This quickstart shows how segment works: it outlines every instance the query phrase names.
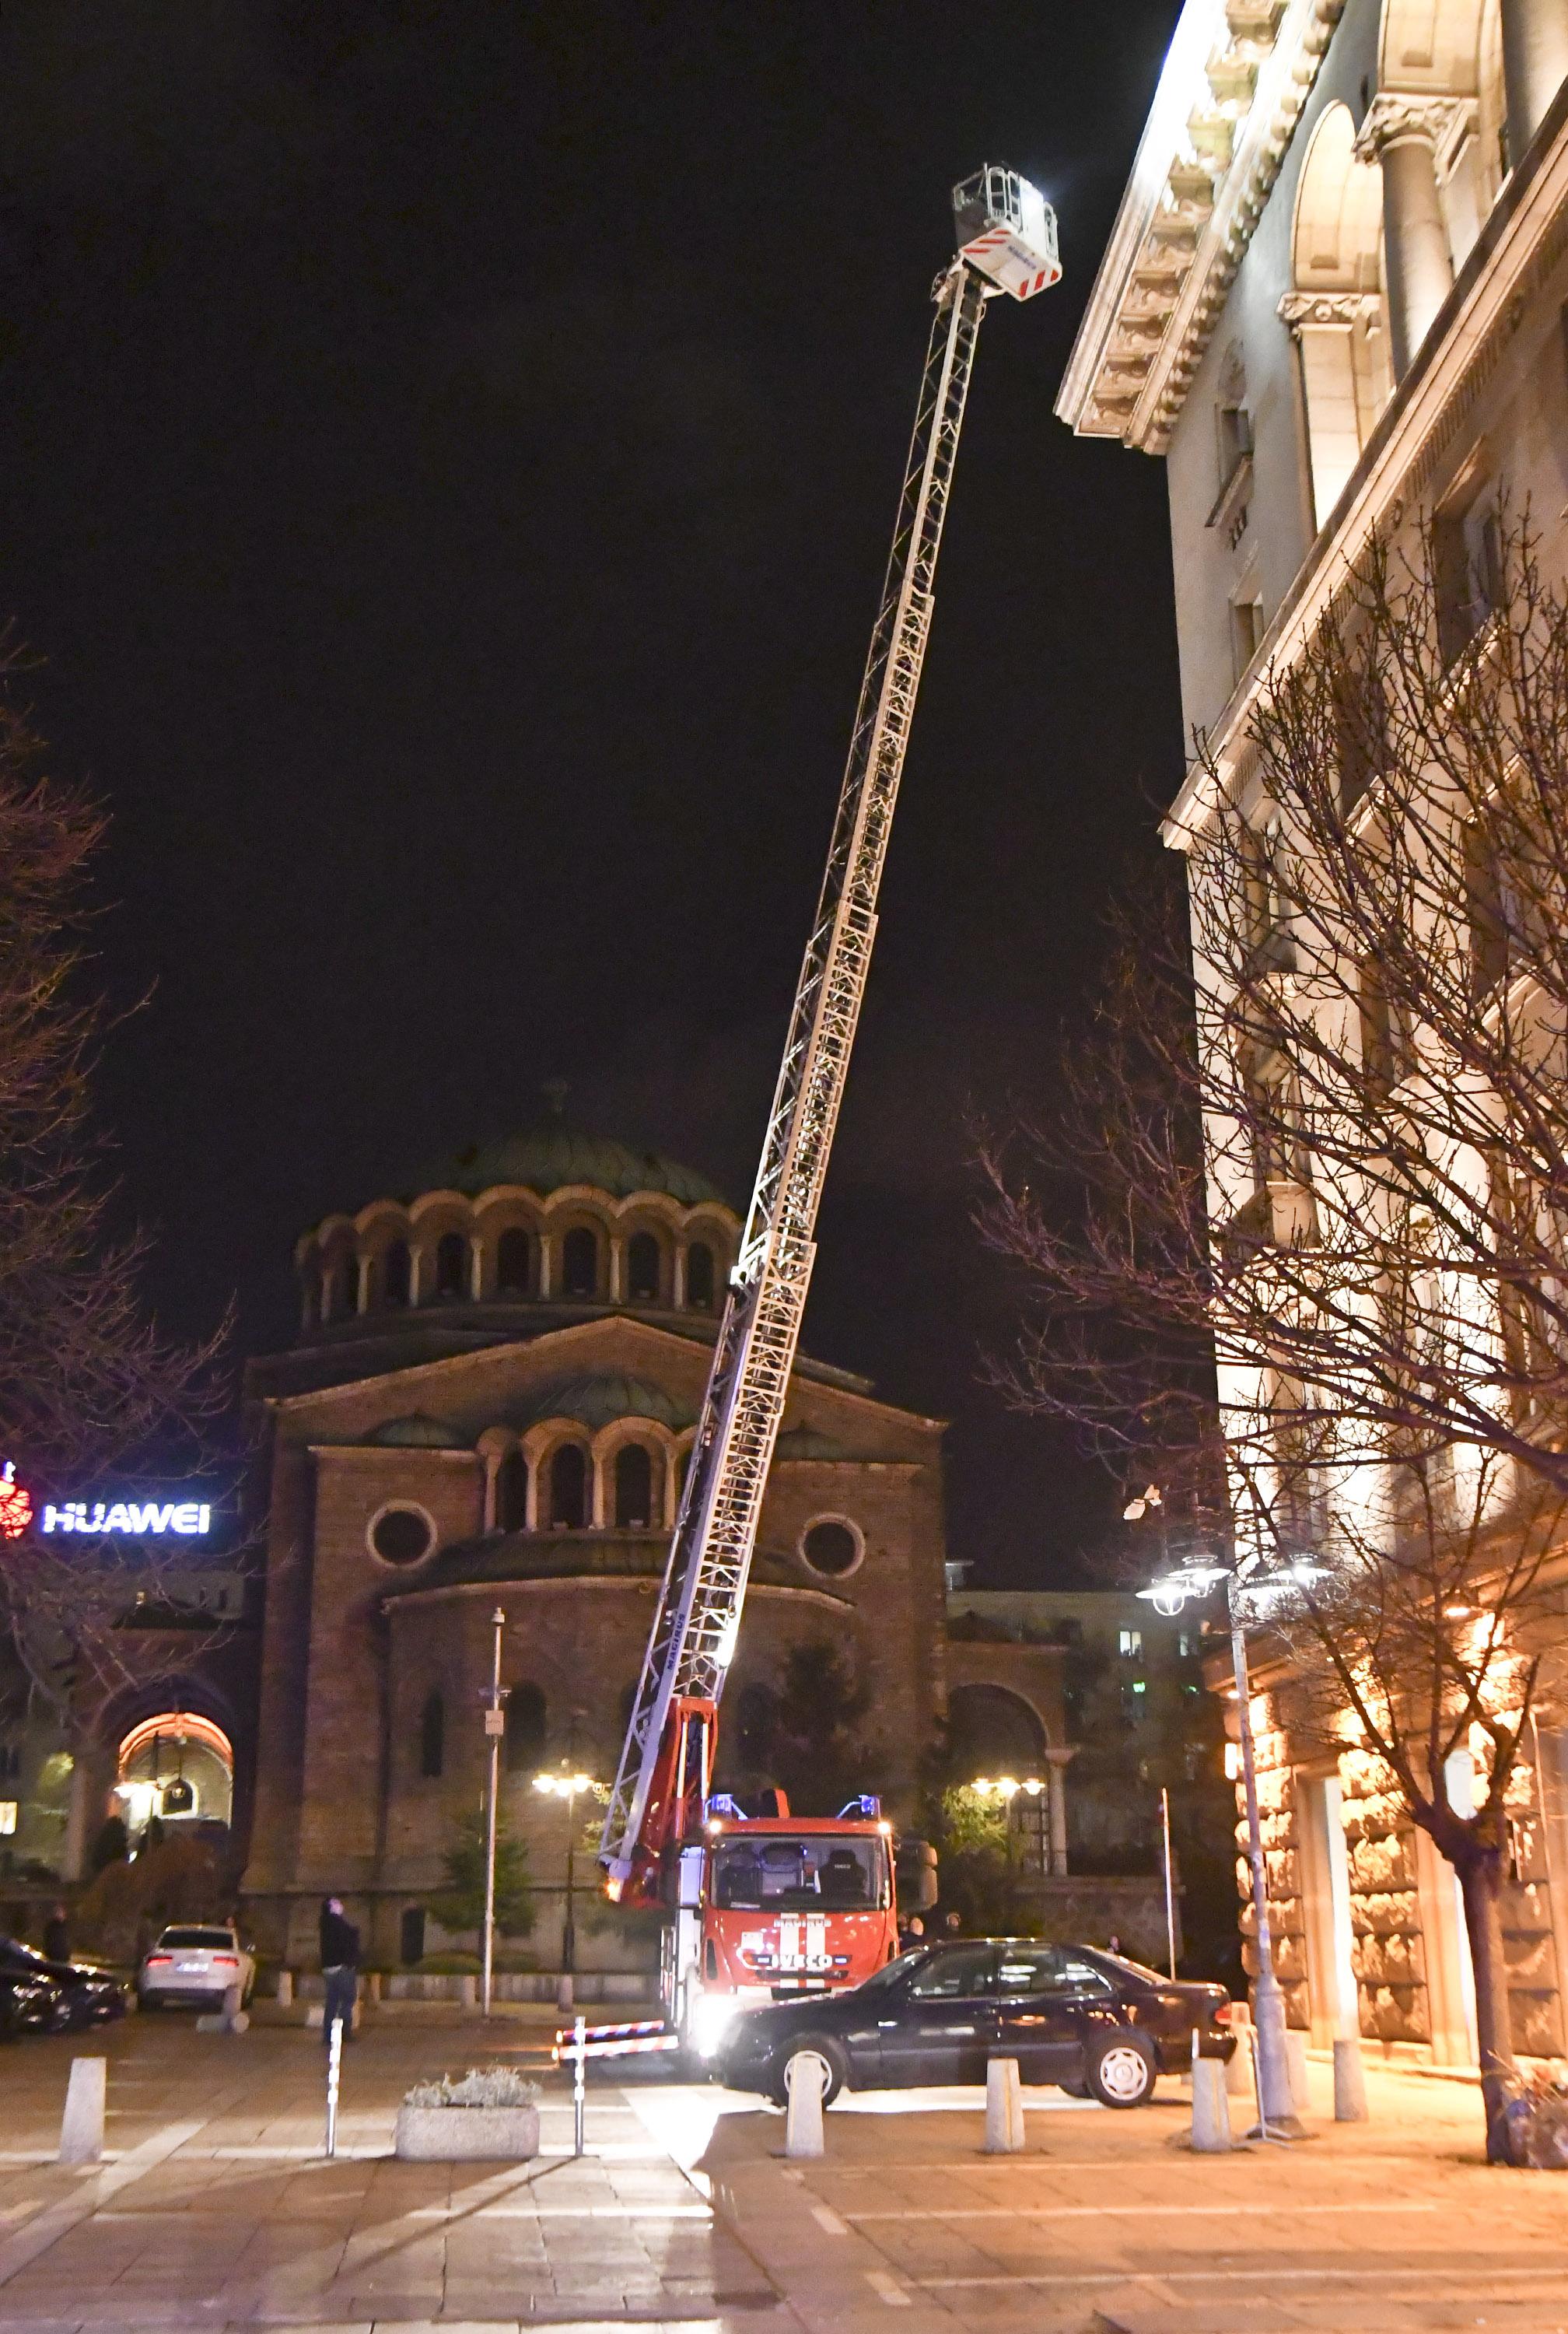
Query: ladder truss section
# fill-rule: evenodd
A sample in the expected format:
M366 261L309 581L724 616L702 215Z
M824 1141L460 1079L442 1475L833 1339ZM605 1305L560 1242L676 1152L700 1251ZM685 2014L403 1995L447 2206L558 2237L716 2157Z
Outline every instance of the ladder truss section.
M680 1696L717 1702L735 1648L766 1479L784 1411L811 1278L818 1208L869 969L880 885L929 628L937 560L986 286L961 259L940 278L917 415L881 603L871 645L818 908L804 957L754 1194L730 1288L660 1596L600 1850L614 1892L641 1893L642 1870L657 1846L642 1839L651 1783L671 1702Z

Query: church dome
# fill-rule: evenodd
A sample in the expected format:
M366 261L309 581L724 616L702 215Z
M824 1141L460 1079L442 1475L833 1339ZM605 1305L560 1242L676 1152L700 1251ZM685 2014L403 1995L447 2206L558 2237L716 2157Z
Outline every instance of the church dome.
M583 1133L553 1117L530 1130L486 1143L470 1145L433 1173L421 1188L454 1190L472 1198L501 1185L519 1185L544 1196L567 1185L586 1185L620 1200L640 1192L662 1193L686 1206L725 1202L719 1191L706 1178L659 1152L638 1149L611 1137Z
M625 1417L659 1421L676 1432L694 1423L694 1414L648 1379L617 1374L597 1374L559 1381L541 1390L530 1404L530 1420L566 1416L592 1431Z
M458 1450L471 1449L470 1442L453 1426L427 1413L415 1413L383 1423L370 1432L366 1439L370 1443L384 1447Z

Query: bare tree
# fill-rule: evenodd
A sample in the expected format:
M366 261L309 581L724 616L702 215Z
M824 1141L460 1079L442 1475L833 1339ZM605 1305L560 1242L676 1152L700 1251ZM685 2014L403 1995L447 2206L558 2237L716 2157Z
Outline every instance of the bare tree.
M1201 1536L1235 1554L1322 1551L1325 1577L1296 1603L1289 1636L1303 1692L1349 1715L1409 1811L1459 1875L1473 1954L1494 2152L1513 2075L1497 1906L1509 1805L1554 1611L1568 1447L1568 601L1542 577L1528 527L1500 512L1477 565L1435 525L1406 562L1375 544L1346 583L1308 654L1266 679L1242 756L1224 768L1199 747L1199 806L1186 834L1189 908L1142 900L1121 916L1109 979L1089 1033L1063 1051L1052 1119L985 1145L985 1235L1024 1268L1032 1314L1004 1377L1018 1402L1073 1422L1103 1451L1178 1480ZM1479 1761L1473 1806L1454 1803L1448 1768L1461 1746Z
M45 1697L78 1732L123 1684L144 1682L189 1655L190 1644L149 1625L171 1600L173 1566L101 1539L46 1540L35 1528L41 1504L126 1463L200 1454L202 1432L222 1400L215 1368L219 1339L185 1349L161 1337L143 1309L143 1241L111 1238L107 1143L91 1116L91 1081L107 1017L88 977L86 879L104 833L104 816L80 790L51 778L9 673L0 673L0 1458L16 1469L36 1510L30 1529L16 1490L0 1517L0 1615L24 1695Z

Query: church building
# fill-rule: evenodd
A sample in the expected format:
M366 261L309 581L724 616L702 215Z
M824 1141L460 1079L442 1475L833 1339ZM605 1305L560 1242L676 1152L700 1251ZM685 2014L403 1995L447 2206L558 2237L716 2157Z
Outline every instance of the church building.
M247 1394L265 1426L271 1482L254 1812L244 1895L262 1950L308 1963L322 1895L342 1894L376 1966L413 1963L439 1940L426 1913L456 1840L481 1807L488 1756L484 1723L496 1612L503 1613L503 1819L526 1845L541 1915L530 1949L552 1964L569 1835L586 1812L534 1788L542 1772L614 1779L741 1222L708 1181L665 1156L574 1133L559 1118L529 1133L465 1153L417 1191L326 1218L297 1244L302 1327L293 1349L251 1364ZM866 1379L803 1355L776 1449L720 1750L731 1776L765 1756L770 1711L793 1648L829 1649L866 1713L858 1728L891 1813L912 1815L919 1769L945 1713L942 1423L880 1400ZM579 1960L610 1962L634 1949L598 1923L580 1926ZM584 1855L576 1877L591 1893L598 1876Z

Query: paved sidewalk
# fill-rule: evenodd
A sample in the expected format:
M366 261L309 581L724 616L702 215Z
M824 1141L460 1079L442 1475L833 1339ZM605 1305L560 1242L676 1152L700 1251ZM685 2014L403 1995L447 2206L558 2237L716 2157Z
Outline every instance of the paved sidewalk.
M378 2022L348 2055L338 2162L322 2161L322 2060L319 2039L288 2028L204 2037L178 2019L137 2019L101 2038L17 2045L0 2058L0 2334L303 2326L408 2334L553 2324L582 2334L629 2322L706 2334L1376 2334L1478 2326L1568 2334L1568 2175L1490 2171L1480 2160L1478 2100L1467 2087L1379 2072L1370 2078L1374 2120L1362 2127L1331 2124L1326 2067L1314 2069L1323 2117L1309 2145L1199 2159L1184 2146L1188 2111L1175 2084L1151 2109L1117 2116L1053 2092L1029 2094L1026 2155L986 2159L977 2093L875 2094L829 2112L827 2158L804 2166L782 2160L783 2120L753 2098L671 2082L657 2059L594 2070L586 2161L572 2160L570 2095L559 2075L547 2076L542 2158L520 2167L400 2165L389 2155L396 2103L411 2079L485 2059L524 2062L545 2037L547 2015L533 2026ZM70 2056L85 2049L110 2058L110 2160L101 2168L63 2169L52 2161Z

